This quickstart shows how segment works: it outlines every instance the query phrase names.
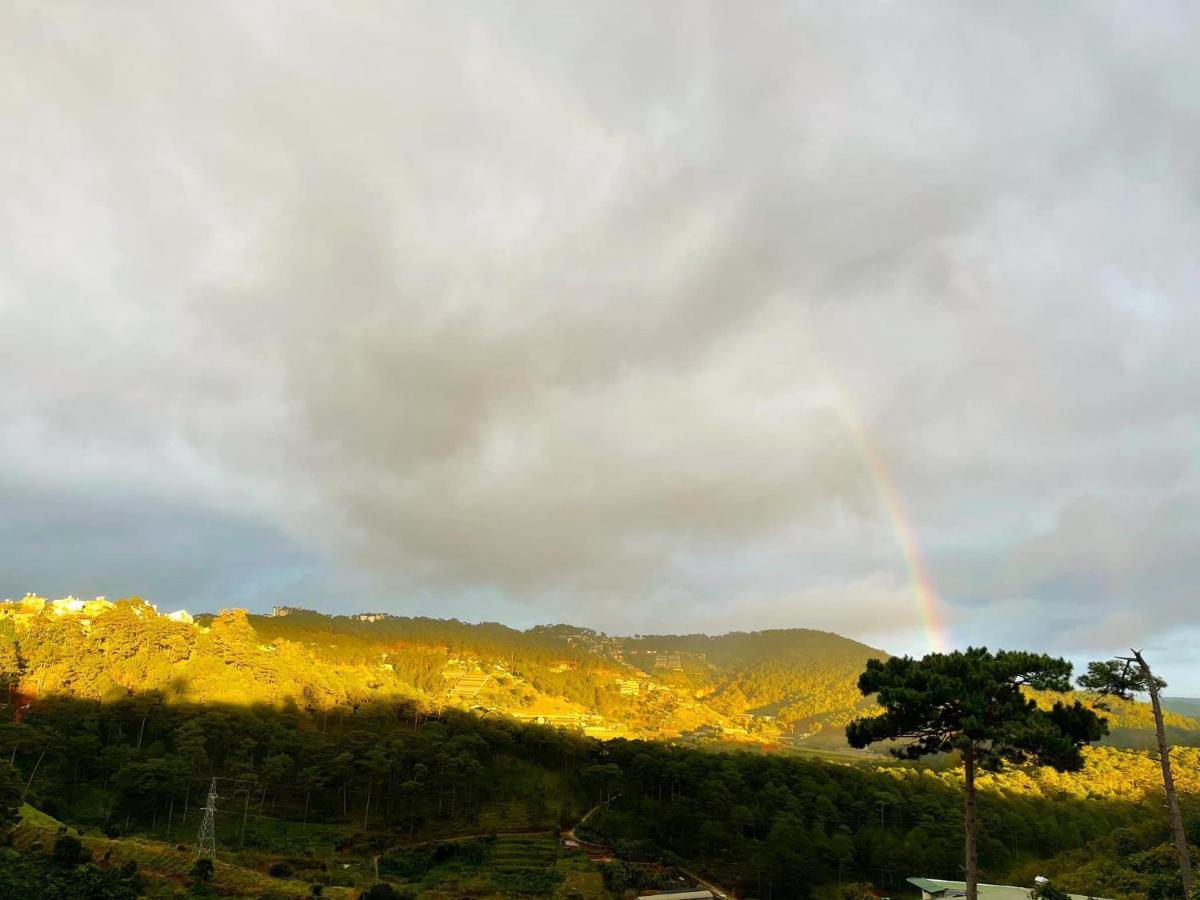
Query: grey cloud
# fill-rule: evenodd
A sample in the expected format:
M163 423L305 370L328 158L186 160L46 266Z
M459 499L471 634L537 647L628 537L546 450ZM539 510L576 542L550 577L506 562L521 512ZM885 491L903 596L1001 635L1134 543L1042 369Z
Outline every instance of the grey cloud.
M296 604L337 601L329 569L324 559L283 536L267 523L225 515L193 505L179 505L126 490L63 490L43 486L0 483L0 504L6 513L0 520L0 543L3 547L3 596L18 598L28 592L49 596L140 596L164 609L186 607L193 611L214 611L231 604L261 609L284 596Z
M1114 616L1135 599L1148 607L1147 638L1194 622L1183 598L1193 540L1180 508L1197 491L1197 383L1200 96L1193 49L1198 15L1190 6L778 4L743 10L721 5L529 5L504 9L295 6L17 8L0 27L0 111L12 126L0 159L0 329L3 335L0 460L13 479L37 479L68 495L102 486L264 523L395 609L453 596L465 618L523 611L639 632L690 605L707 628L821 623L873 639L881 620L902 631L905 568L849 421L859 417L889 464L959 636L973 634L980 617L1040 605L1081 641L1097 596ZM1144 515L1147 539L1121 541L1128 516Z

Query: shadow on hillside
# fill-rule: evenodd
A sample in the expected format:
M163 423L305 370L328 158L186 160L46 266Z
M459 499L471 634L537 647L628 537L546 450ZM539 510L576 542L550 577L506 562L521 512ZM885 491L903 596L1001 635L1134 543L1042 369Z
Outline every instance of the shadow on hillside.
M271 854L360 867L372 854L443 835L483 835L571 827L585 810L601 802L601 811L588 822L589 836L628 858L698 865L722 882L756 890L802 876L815 885L853 877L895 887L911 874L953 877L961 857L961 794L953 773L845 764L761 754L713 753L636 741L599 742L573 733L453 710L433 715L401 696L327 708L306 708L301 699L284 696L278 704L188 703L169 689L106 702L56 696L16 704L0 727L0 753L11 762L29 803L76 828L113 837L140 836L192 847L214 787L213 816L218 852ZM1163 814L1157 796L1086 801L1068 795L1080 786L1061 775L1062 797L1038 796L1044 785L1016 778L981 796L984 837L979 851L985 870L998 876L1017 865L1071 850ZM1114 770L1100 774L1118 783L1124 773Z

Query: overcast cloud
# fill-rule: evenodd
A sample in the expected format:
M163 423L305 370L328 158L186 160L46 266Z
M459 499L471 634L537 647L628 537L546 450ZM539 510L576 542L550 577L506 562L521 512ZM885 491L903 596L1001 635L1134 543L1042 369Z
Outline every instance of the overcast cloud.
M1193 3L637 4L14 3L0 13L0 594L131 594L199 609L287 602L335 611L379 609L527 623L562 619L622 633L811 626L839 631L897 651L925 649L903 557L854 430L861 423L890 469L939 592L951 639L1090 655L1143 645L1164 660L1174 686L1199 693L1200 585L1200 12Z

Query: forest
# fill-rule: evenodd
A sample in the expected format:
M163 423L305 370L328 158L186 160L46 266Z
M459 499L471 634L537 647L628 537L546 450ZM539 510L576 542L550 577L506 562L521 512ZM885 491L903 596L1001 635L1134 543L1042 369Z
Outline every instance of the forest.
M0 657L9 697L0 731L6 818L9 887L34 869L52 874L45 896L313 895L352 897L384 883L401 896L627 897L690 871L745 898L834 897L854 884L899 897L909 876L954 877L962 860L962 777L952 758L912 764L872 755L851 764L723 745L706 748L634 739L595 740L582 733L432 702L431 691L373 663L375 640L340 644L335 660L236 611L219 615L202 627L176 623L131 600L88 623L43 612L24 621L0 619ZM982 833L979 862L986 880L1028 885L1038 873L1075 892L1135 900L1180 897L1155 760L1140 750L1088 747L1078 773L1026 765L979 775ZM1178 747L1173 754L1191 844L1200 842L1200 750ZM215 792L216 875L207 881L192 872L192 857L210 791ZM556 835L571 828L581 841L605 848L610 863L562 853ZM543 637L548 669L566 659L552 637ZM1140 718L1118 704L1117 720ZM465 642L442 656L468 652Z

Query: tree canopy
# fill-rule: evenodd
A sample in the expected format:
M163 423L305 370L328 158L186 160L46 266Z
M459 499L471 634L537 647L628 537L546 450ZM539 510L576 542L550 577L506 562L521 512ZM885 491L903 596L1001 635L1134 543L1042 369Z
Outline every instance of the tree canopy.
M1005 762L1035 762L1064 770L1078 770L1082 764L1081 744L1099 739L1107 732L1106 722L1077 700L1069 705L1057 701L1050 710L1041 709L1025 689L1065 692L1071 689L1072 666L1065 660L1028 652L1000 651L994 654L981 647L945 654L930 654L921 659L902 657L869 661L858 682L862 693L876 695L883 714L857 719L846 728L850 745L861 748L878 741L907 741L891 751L901 758L913 759L932 754L971 749L981 769L997 769Z

